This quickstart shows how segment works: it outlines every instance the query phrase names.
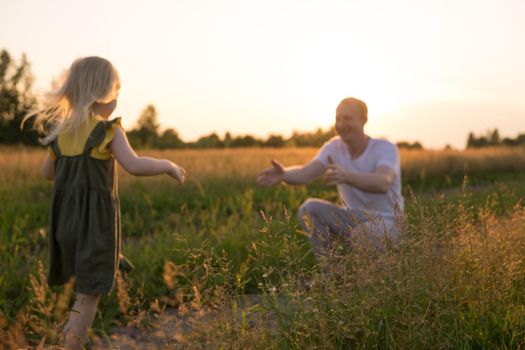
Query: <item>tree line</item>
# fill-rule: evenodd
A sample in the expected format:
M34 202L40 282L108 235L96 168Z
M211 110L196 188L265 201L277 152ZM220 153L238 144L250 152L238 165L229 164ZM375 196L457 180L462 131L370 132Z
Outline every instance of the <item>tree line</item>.
M175 129L171 128L162 131L158 121L156 108L150 103L141 113L134 127L127 132L130 144L136 148L157 148L161 149L174 148L227 148L250 147L318 147L336 134L333 128L325 131L321 129L311 132L295 132L288 138L278 135L271 135L266 138L257 138L251 135L232 136L228 131L222 138L215 133L200 137L196 142L184 142ZM37 105L37 99L32 89L34 80L31 70L31 66L25 54L17 61L11 56L7 50L3 49L0 53L0 145L26 145L35 146L39 145L38 136L31 128L31 121L27 122L22 131L21 123L26 114Z
M291 136L286 138L280 135L270 135L266 138L258 138L251 135L238 135L234 136L228 132L221 137L216 132L206 135L193 142L186 142L181 139L177 131L172 128L162 130L158 120L157 111L154 105L149 104L142 111L134 127L126 133L132 146L136 148L147 148L170 149L193 148L199 149L212 148L269 147L319 147L336 134L334 128L324 130L320 128L311 132L293 132ZM18 62L4 48L0 53L0 145L12 145L21 144L33 146L39 145L38 136L31 128L31 122L27 123L22 131L21 122L26 114L36 106L37 100L32 88L34 80L31 70L31 65L24 53ZM514 139L506 137L500 138L498 129L490 130L484 135L476 136L471 132L468 137L466 148L477 148L495 146L514 146L525 145L525 134L520 134ZM402 141L397 143L399 148L410 149L423 149L423 145L419 142L410 142Z
M335 135L335 131L333 128L325 131L320 128L313 132L294 132L288 139L280 135L271 135L266 138L257 138L251 135L244 135L232 136L231 132L226 132L223 137L214 132L204 136L193 142L184 142L172 127L161 132L157 116L157 112L154 106L150 104L143 110L138 119L135 128L127 132L128 139L133 146L139 148L157 148L161 149L172 148L192 148L196 149L215 148L267 147L318 147Z
M485 147L506 146L516 146L525 145L525 133L518 134L517 138L512 138L506 137L502 138L500 137L498 129L492 129L494 130L489 130L483 135L477 136L471 132L468 137L467 144L467 148L481 148Z

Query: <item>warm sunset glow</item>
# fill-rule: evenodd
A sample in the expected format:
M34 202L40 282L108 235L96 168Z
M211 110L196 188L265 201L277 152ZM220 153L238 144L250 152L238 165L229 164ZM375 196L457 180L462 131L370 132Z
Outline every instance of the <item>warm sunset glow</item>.
M336 105L342 97L355 96L369 103L370 116L367 132L372 135L389 137L392 141L417 140L430 147L443 147L446 143L463 148L469 131L481 132L498 127L502 135L514 136L524 130L525 102L521 95L525 88L525 46L521 43L525 32L525 2L519 0L489 1L441 1L377 0L364 2L340 0L318 1L285 0L257 1L226 0L174 1L110 1L70 2L63 0L50 2L0 0L2 10L0 21L1 45L17 57L24 51L32 63L37 85L42 90L78 56L101 55L111 60L119 70L122 78L122 88L116 113L124 117L124 126L131 127L145 104L152 103L157 107L162 126L176 128L184 139L190 140L211 132L265 136L271 133L288 135L294 130L308 130L331 126Z

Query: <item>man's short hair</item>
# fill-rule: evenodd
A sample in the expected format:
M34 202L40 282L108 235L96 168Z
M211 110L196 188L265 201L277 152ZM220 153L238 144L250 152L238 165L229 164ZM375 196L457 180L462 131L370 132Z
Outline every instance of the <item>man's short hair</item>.
M338 108L344 106L353 105L357 106L364 121L366 122L368 117L368 109L366 103L361 100L358 99L353 97L347 97L347 98L342 99L338 106Z

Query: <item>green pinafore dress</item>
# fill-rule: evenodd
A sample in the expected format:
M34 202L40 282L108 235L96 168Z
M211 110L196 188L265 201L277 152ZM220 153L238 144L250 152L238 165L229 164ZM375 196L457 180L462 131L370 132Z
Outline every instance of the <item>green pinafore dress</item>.
M116 120L98 122L87 139L82 153L74 156L63 156L58 146L58 138L52 142L51 147L55 156L55 181L53 189L50 213L50 267L48 279L50 285L62 285L74 276L76 280L75 288L77 292L92 295L104 294L110 292L113 286L119 260L121 230L120 225L120 208L117 189L116 159L97 159L90 156L90 151L103 142L107 129L112 127Z

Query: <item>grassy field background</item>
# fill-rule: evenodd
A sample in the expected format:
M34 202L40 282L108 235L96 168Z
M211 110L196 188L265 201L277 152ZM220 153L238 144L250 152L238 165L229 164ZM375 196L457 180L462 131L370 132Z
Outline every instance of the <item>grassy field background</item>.
M153 320L166 306L183 310L225 307L232 310L231 316L211 321L191 338L180 342L214 348L372 348L415 349L430 348L525 348L525 219L522 200L525 193L525 151L522 147L462 151L402 151L401 156L408 228L403 243L380 254L366 245L350 251L343 246L336 246L330 263L319 266L311 255L307 239L298 229L295 211L308 196L337 201L336 190L319 181L307 187L282 186L268 189L256 187L254 177L273 157L288 165L302 163L311 159L317 151L313 149L267 149L146 151L141 154L171 159L187 169L189 181L181 188L169 177L135 178L120 170L120 191L124 254L137 266L133 272L118 279L115 291L103 298L93 331L103 337L113 325L148 328ZM0 339L3 346L36 345L45 337L47 343L56 343L71 301L71 286L51 290L44 282L47 265L47 214L52 183L40 178L40 166L46 155L45 150L24 148L0 148ZM237 295L260 294L266 301L257 307L244 308L238 318Z

